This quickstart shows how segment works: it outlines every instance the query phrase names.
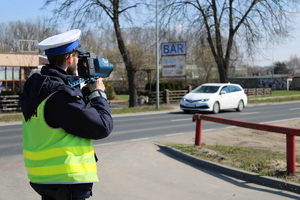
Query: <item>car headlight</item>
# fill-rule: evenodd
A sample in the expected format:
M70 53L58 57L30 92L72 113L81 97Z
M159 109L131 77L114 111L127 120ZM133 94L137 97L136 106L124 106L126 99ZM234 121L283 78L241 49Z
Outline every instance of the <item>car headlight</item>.
M182 101L186 101L186 98L182 98Z
M205 102L209 101L209 99L200 99L199 102Z

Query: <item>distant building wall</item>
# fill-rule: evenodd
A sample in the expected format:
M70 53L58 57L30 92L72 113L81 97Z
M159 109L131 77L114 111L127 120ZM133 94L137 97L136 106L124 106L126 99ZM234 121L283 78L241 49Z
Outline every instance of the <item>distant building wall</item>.
M257 86L257 79L249 78L228 78L228 82L233 83L239 84L240 85L244 88L256 88Z
M300 76L296 76L293 78L292 87L295 91L296 90L300 90Z
M38 55L22 54L0 54L0 66L11 66L28 67L37 67L39 64L39 59Z
M269 76L265 77L244 77L232 78L228 78L228 81L232 83L240 84L243 88L271 88L274 90L280 90L293 89L293 85L292 83L290 87L287 81L291 78L287 75L279 75L275 76L275 74L273 77ZM300 76L299 78L299 83L300 83ZM300 88L300 84L299 84L299 88Z

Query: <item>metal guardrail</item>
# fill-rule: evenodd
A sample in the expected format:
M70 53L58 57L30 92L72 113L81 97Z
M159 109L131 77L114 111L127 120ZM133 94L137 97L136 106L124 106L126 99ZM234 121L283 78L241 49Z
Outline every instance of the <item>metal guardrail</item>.
M202 121L204 120L225 124L241 127L259 130L272 132L285 134L286 136L286 144L287 174L294 174L296 171L296 136L300 136L300 129L279 126L264 124L255 123L229 119L212 116L207 115L195 114L194 115L192 119L194 123L196 121L195 141L195 145L197 146L201 146L202 140Z

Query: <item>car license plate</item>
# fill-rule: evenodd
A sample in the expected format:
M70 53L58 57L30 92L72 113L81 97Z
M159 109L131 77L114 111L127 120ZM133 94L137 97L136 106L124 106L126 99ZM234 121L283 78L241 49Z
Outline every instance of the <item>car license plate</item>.
M194 104L188 104L185 106L190 107L196 107L196 105Z

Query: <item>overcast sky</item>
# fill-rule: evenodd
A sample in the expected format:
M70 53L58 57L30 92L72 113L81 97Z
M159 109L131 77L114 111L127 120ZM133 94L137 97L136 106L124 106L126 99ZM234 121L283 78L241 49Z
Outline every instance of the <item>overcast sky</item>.
M48 17L51 16L51 7L49 7L45 10L39 10L43 5L44 0L1 0L0 13L0 22L16 21L18 20L22 21L27 20L35 20L39 15L40 17L44 16ZM261 57L257 54L257 59L253 62L249 62L250 65L257 65L266 66L278 61L282 62L290 59L290 56L296 55L300 58L300 18L298 18L295 23L295 30L289 34L293 36L284 43L272 46L271 45L268 51L264 51L265 57Z

